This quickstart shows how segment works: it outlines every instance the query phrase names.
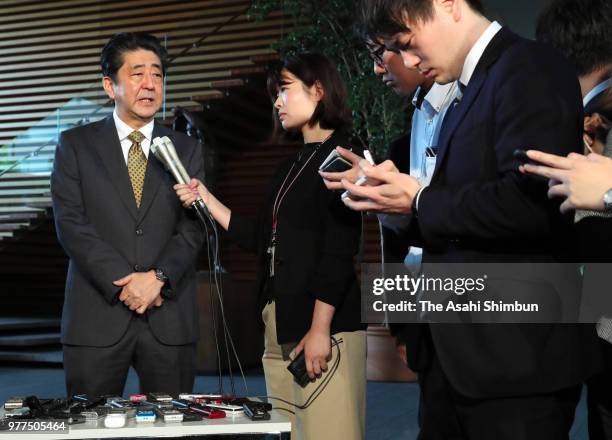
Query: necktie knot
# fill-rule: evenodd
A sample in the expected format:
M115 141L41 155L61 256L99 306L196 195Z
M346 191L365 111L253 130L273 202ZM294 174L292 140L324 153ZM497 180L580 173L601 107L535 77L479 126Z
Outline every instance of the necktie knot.
M134 131L127 136L128 139L134 143L136 143L140 144L145 137L142 133L136 130L137 131Z

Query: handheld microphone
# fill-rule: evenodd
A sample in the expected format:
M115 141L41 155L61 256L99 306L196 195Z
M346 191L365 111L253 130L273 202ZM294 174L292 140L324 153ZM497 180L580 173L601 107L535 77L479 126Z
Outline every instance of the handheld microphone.
M151 144L151 151L158 160L170 171L177 183L184 184L189 184L191 179L179 158L173 143L167 136L154 138ZM210 218L210 214L202 199L199 196L191 205L201 222L205 223L206 218Z

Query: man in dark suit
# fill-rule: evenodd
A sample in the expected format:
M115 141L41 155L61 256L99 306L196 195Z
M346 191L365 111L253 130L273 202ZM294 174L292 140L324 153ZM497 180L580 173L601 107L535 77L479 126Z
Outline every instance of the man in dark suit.
M612 3L608 0L556 0L551 2L539 17L536 33L537 40L549 43L567 57L578 73L584 108L586 141L596 153L611 155L610 150L604 148L608 126L603 129L589 130L589 126L600 116L592 117L596 113L604 116L608 121L612 121L612 107L609 96L611 83L612 65ZM612 338L609 330L612 326L612 320L601 320L598 329L604 362L604 371L589 380L587 386L587 394L589 429L589 435L592 440L605 439L612 439ZM608 263L612 261L610 246L612 242L612 222L610 213L586 210L576 210L575 217L579 247L582 261Z
M514 149L537 145L541 150L564 154L581 149L582 119L579 86L573 71L563 58L542 45L521 38L480 14L479 0L365 0L367 26L386 40L388 47L401 53L407 67L415 68L442 85L458 79L463 96L448 113L441 130L437 162L431 184L423 189L413 177L398 172L390 161L374 167L362 162L363 173L377 185L358 187L345 180L343 184L353 196L344 202L353 209L413 215L414 235L424 249L423 262L552 262L571 252L570 219L563 218L547 197L547 183L521 175L513 155ZM421 439L567 439L583 380L596 370L598 359L594 327L554 325L435 325L409 326L408 358L410 366L418 371L421 388Z
M536 33L537 40L548 43L563 54L575 68L580 84L585 116L590 116L596 112L601 114L612 122L612 109L605 105L605 94L611 87L612 64L612 2L605 0L555 0L548 5L538 18ZM602 141L605 143L605 133Z
M151 139L160 136L170 136L190 175L202 177L202 155L197 141L165 128L153 120L162 103L163 81L167 65L166 52L155 37L147 34L120 33L113 36L103 49L101 59L104 90L115 103L113 115L99 121L63 132L56 153L51 184L55 221L59 240L70 258L62 319L62 337L66 383L68 395L84 393L93 396L108 394L121 395L130 365L137 370L142 392L164 392L174 394L192 389L195 373L195 344L198 332L195 264L204 237L194 216L182 208L172 188L173 178L150 152Z

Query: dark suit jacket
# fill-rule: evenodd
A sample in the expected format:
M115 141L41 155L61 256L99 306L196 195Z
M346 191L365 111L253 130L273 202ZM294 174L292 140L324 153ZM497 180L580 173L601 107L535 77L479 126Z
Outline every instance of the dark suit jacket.
M70 259L67 277L62 318L62 344L109 346L117 342L125 332L133 314L118 298L119 290L112 282L132 272L161 268L168 276L171 289L162 306L146 311L151 329L160 342L170 345L188 344L196 341L198 333L197 319L195 263L203 241L203 234L195 218L182 207L172 187L175 181L151 152L148 161L141 206L137 208L113 118L109 116L102 120L62 132L56 153L51 181L54 215L59 240ZM168 136L173 140L178 154L190 175L202 178L202 156L200 147L195 140L155 123L153 136Z
M336 146L348 146L347 137L336 131L329 140L321 145L284 197L279 209L277 235L275 276L271 282L268 276L269 264L267 249L270 244L273 205L280 186L295 162L297 171L315 151L312 144L308 145L300 152L302 159L296 163L297 155L284 162L276 171L257 217L253 218L232 214L227 235L243 248L258 255L258 271L257 292L263 305L268 296L272 296L276 304L276 327L279 344L298 342L310 330L315 301L320 300L337 308L330 328L332 333L365 329L365 325L361 324L360 294L354 266L354 256L358 253L361 228L361 215L345 207L340 198L340 193L327 190L318 171L319 166Z
M523 39L502 28L487 47L458 105L446 119L440 137L440 151L431 185L421 192L416 221L424 249L423 262L553 262L570 256L575 251L570 218L560 216L557 202L547 200L547 182L518 173L518 162L512 158L514 149L532 147L563 156L581 149L582 113L580 90L573 70L562 57L544 45ZM433 346L443 369L454 389L467 396L478 398L544 393L579 384L597 368L597 347L594 326L558 325L473 324L469 325L429 325ZM408 358L412 368L418 370L427 366L423 344L423 327L408 326Z

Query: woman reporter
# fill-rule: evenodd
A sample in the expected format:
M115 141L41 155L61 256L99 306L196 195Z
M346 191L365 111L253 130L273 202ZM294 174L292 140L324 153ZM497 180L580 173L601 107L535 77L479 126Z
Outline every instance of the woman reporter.
M344 206L338 194L328 191L318 173L319 166L336 146L349 147L348 135L351 123L345 88L334 65L322 55L305 53L287 57L268 79L268 90L274 102L275 115L283 130L302 133L304 147L277 168L257 218L250 219L234 214L200 182L194 179L190 185L175 185L177 194L185 206L189 206L199 194L217 222L227 231L230 238L245 249L258 254L258 276L257 289L263 310L262 317L265 324L265 351L262 359L268 395L301 405L327 377L332 376L319 397L306 409L297 409L280 401L274 401L274 406L296 412L292 419L293 439L362 439L365 435L366 338L365 327L360 321L360 297L353 259L358 250L361 230L361 217ZM291 354L299 354L303 349L309 377L317 378L302 389L287 369ZM332 347L331 335L340 343Z

